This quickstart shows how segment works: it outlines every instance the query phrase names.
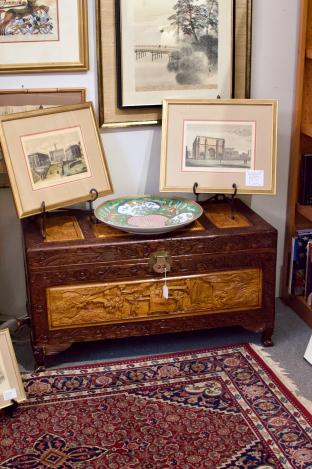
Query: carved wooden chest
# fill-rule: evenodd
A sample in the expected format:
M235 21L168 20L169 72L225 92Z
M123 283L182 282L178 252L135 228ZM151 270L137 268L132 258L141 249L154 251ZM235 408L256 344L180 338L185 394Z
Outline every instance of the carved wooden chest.
M49 214L46 221L46 238L43 239L37 217L22 220L24 239L29 311L34 352L38 364L43 364L46 356L64 350L74 342L200 329L234 325L240 325L248 329L262 333L262 341L269 346L273 332L274 318L276 248L277 231L237 199L233 219L228 204L222 202L203 204L204 213L198 221L181 231L172 232L168 235L148 236L133 236L113 229L101 223L95 224L88 212L75 211L57 212ZM167 299L163 289L165 267L169 294Z

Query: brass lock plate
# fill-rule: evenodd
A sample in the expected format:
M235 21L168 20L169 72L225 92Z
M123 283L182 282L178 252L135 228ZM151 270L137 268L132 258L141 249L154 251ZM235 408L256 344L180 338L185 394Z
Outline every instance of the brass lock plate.
M166 272L170 272L171 268L172 261L171 257L167 251L156 251L150 255L149 262L150 269L157 273L162 274Z

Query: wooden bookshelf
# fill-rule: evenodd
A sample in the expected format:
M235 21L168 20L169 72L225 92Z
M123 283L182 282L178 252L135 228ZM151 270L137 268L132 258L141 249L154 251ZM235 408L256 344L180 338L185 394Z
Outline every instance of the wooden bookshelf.
M312 307L308 306L303 296L298 296L296 297L292 295L288 295L288 298L286 298L286 302L310 327L312 330Z
M309 137L312 137L312 125L307 124L303 124L301 128L301 133Z
M297 206L297 212L304 217L309 221L312 222L312 205L303 205L298 203Z
M312 309L307 304L304 298L289 294L288 287L291 252L292 239L298 229L311 228L312 232L312 206L302 205L298 203L298 199L300 178L300 170L302 154L312 153L312 0L300 0L301 11L300 15L297 68L296 86L295 95L296 96L292 134L292 144L290 166L286 232L285 237L284 259L282 273L282 298L312 329Z

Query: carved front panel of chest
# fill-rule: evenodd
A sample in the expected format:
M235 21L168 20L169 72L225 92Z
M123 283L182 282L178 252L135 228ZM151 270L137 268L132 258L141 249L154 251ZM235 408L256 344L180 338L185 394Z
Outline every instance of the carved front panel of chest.
M56 330L65 328L93 326L97 324L107 324L162 318L170 316L174 317L195 315L212 312L219 312L256 309L262 306L262 270L254 268L211 273L186 277L178 277L166 279L169 290L169 299L164 298L163 293L164 280L152 279L142 281L112 282L108 283L53 287L47 289L47 301L49 324L49 330Z

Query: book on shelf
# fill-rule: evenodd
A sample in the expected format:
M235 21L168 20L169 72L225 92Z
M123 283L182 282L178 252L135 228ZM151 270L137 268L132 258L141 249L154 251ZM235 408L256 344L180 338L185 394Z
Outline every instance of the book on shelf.
M298 200L300 204L305 205L312 205L312 154L303 154L301 160L300 174L299 183L299 194Z
M312 242L310 239L307 244L306 258L306 262L305 283L305 291L304 296L306 301L309 306L311 306L312 294Z
M311 266L309 266L309 273L312 277L312 226L311 229L299 230L297 231L292 243L291 258L290 273L288 289L289 293L290 293L296 296L305 296L307 292L306 286L307 276L307 254L308 246L311 251L310 255L311 259ZM312 285L312 278L311 283Z
M294 249L296 238L294 237L292 237L291 247L290 266L289 271L288 288L288 292L289 294L293 293L292 288L293 282L294 268Z

